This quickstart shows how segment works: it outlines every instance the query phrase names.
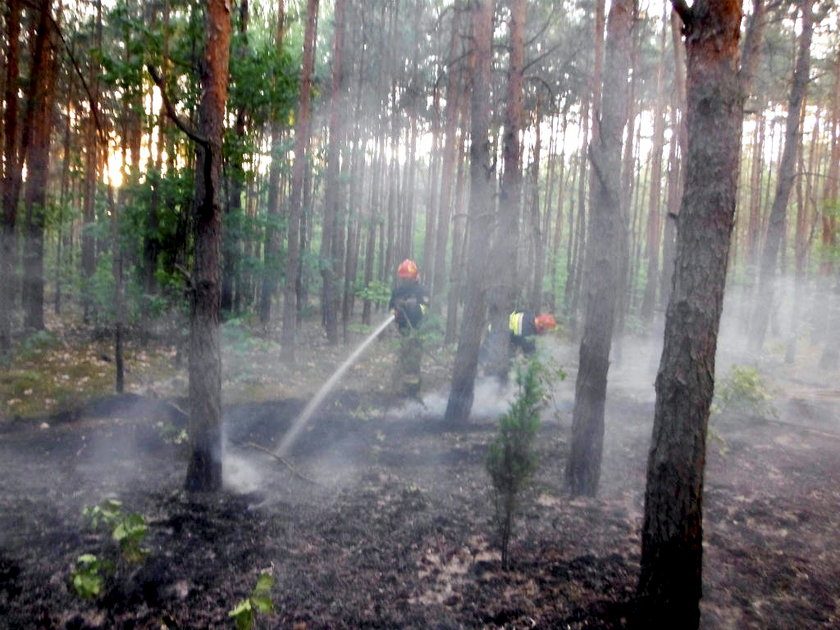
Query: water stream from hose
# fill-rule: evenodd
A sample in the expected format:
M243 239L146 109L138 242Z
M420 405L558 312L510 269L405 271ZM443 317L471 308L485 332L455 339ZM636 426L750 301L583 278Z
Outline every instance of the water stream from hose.
M285 456L296 439L317 408L345 373L358 359L366 349L386 328L394 319L394 315L389 315L354 351L330 377L317 392L293 422L275 451L276 456Z

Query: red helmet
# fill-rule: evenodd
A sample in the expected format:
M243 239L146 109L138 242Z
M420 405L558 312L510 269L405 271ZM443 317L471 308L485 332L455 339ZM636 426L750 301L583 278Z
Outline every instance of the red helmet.
M556 327L557 323L555 319L551 314L544 313L535 317L534 323L538 334L542 334Z
M419 276L417 265L411 259L406 259L399 264L397 271L397 277L404 278L417 279Z

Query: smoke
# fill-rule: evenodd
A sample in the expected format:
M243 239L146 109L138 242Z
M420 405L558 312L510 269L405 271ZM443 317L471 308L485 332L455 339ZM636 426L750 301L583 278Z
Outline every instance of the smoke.
M223 481L225 486L237 492L245 494L254 492L261 488L263 484L263 475L257 468L251 458L246 459L245 457L227 452L224 453L223 460Z
M474 393L474 399L471 415L473 421L490 418L495 419L500 415L506 412L515 396L515 387L510 385L501 385L495 378L485 377L478 377L475 382ZM449 390L441 390L424 394L420 400L407 400L389 414L395 418L400 420L412 417L432 417L442 419L445 415L449 394Z

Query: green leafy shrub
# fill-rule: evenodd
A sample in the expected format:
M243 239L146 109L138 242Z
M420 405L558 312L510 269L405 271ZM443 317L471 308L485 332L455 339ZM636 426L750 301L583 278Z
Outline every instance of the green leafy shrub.
M516 382L518 386L518 392L510 408L500 419L498 433L489 448L486 466L491 478L494 490L495 514L501 548L503 569L509 568L509 548L514 516L522 493L528 485L536 469L537 459L534 444L540 424L540 410L544 404L544 389L541 378L542 365L534 359L523 368L517 370Z
M102 573L103 567L103 563L94 554L83 554L77 559L75 567L71 575L71 583L76 593L81 597L85 599L92 599L100 595L104 587L105 579Z
M387 284L379 281L372 281L365 285L361 282L354 283L354 293L357 298L364 300L368 300L377 303L384 304L390 301L391 289Z
M251 630L254 626L257 613L270 614L274 611L274 607L271 597L271 590L275 581L272 575L268 573L261 573L253 590L249 597L239 602L235 608L227 614L235 619L237 630Z
M83 514L93 529L107 532L112 540L116 542L116 550L105 554L117 557L117 562L100 558L92 554L84 554L79 557L71 574L71 583L77 594L86 599L91 599L100 595L104 588L106 577L119 571L119 564L132 565L141 563L150 552L142 545L148 533L148 527L144 517L137 513L125 513L122 502L115 499L107 499L98 505L84 508Z
M746 415L761 418L770 418L776 416L776 412L771 402L772 397L767 390L765 383L758 370L754 367L733 365L727 375L716 384L715 393L712 410L716 415L721 413Z

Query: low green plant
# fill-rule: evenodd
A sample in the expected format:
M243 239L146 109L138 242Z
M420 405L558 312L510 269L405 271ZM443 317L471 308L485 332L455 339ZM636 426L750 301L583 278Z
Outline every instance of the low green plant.
M249 597L241 601L227 615L235 619L237 630L251 630L255 625L257 613L269 614L275 611L271 597L271 590L275 581L272 575L268 573L261 573L253 590Z
M382 304L386 303L390 300L391 290L386 283L378 281L372 281L366 284L366 285L359 281L354 284L354 295L361 300L366 300Z
M102 561L92 554L83 554L77 559L75 567L71 575L71 582L74 589L78 595L85 599L92 599L100 595L104 587L105 579L102 572L104 567Z
M138 513L125 513L121 500L107 499L98 505L84 508L83 515L89 522L91 528L109 533L111 539L116 542L118 552L113 550L110 555L119 555L116 562L106 559L102 559L92 554L84 554L78 558L71 576L72 585L77 594L86 599L92 599L103 591L106 575L116 572L120 563L131 565L138 564L143 561L149 552L143 545L148 533L148 527L144 517Z
M189 436L187 430L168 422L158 421L155 426L160 437L165 443L175 445L181 445L187 443L189 440Z
M486 464L494 489L495 517L500 541L503 569L509 569L509 544L512 532L514 515L519 503L521 495L531 481L537 465L535 442L540 423L540 411L545 403L543 382L540 378L544 367L536 360L532 360L523 367L517 369L516 381L518 388L517 394L509 409L499 420L499 430L489 449Z
M772 398L768 391L761 375L755 367L733 365L727 375L716 384L712 410L715 415L725 413L747 415L760 418L771 418L776 416L776 412L771 402Z
M136 564L142 561L149 552L143 545L148 532L148 527L143 516L137 513L126 514L117 524L112 531L112 538L118 543L123 559L130 564Z

